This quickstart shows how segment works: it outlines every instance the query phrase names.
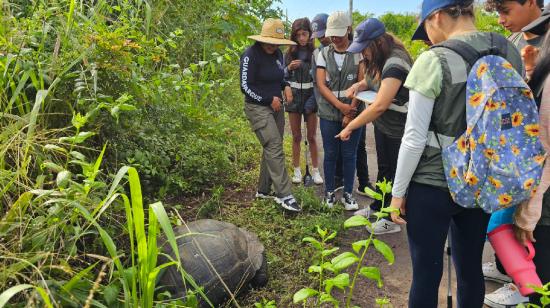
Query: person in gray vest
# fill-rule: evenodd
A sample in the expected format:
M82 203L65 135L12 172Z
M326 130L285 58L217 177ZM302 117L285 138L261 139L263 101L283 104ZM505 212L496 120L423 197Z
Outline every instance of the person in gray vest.
M331 38L331 44L323 48L316 59L317 69L316 77L320 95L318 102L321 133L323 141L324 153L325 197L324 203L329 207L333 207L336 201L335 194L335 176L336 164L339 153L341 152L343 162L344 192L341 200L346 210L358 210L358 204L352 195L354 182L357 147L362 129L358 129L352 133L348 141L342 141L334 137L340 132L342 127L347 125L353 119L357 113L362 111L364 107L362 103L345 97L345 90L357 81L358 66L361 59L360 54L353 54L346 51L350 44L351 22L350 15L340 10L330 15L327 22L326 36Z
M285 165L285 157L283 149L284 115L282 100L282 93L284 89L288 101L292 101L292 93L288 84L284 80L284 74L283 55L279 48L280 45L295 45L296 43L284 38L284 25L281 20L269 18L263 23L261 34L248 37L257 42L245 50L240 60L240 71L241 91L245 97L244 112L263 149L258 188L256 198L273 198L283 209L293 212L298 212L302 210L291 192L291 183ZM271 191L273 185L275 197Z
M289 47L285 55L285 77L292 90L293 97L293 101L285 106L288 116L293 139L292 146L292 159L294 170L294 174L292 178L292 183L301 183L302 177L300 166L300 153L302 137L301 126L303 116L306 124L307 139L311 157L312 167L312 177L315 184L322 184L323 180L318 169L318 149L316 140L317 126L318 119L316 115L317 105L313 95L313 80L311 72L313 51L314 47L311 37L312 32L308 18L301 18L294 21L292 25L291 36L291 40L297 43L297 45Z
M399 153L396 173L392 194L391 207L406 215L406 222L397 211L391 213L392 220L399 224L406 224L413 270L413 276L409 297L409 308L424 308L437 307L439 285L442 277L444 249L449 227L451 231L450 239L457 280L457 295L458 307L483 307L485 285L481 265L489 215L479 208L467 209L456 204L449 193L441 156L441 148L449 145L466 130L466 82L470 66L460 55L449 49L436 45L450 39L462 41L480 52L493 47L492 39L496 34L478 32L474 22L474 0L423 0L420 23L413 36L413 40L429 40L435 45L419 56L408 75L405 85L409 90L409 104L406 125ZM517 49L508 41L499 51L519 73L522 68L521 58Z
M360 67L359 81L346 91L346 97L354 97L359 91L372 90L378 93L375 100L356 118L340 132L339 137L343 140L347 140L353 131L373 121L376 145L378 168L377 181L393 181L397 164L397 159L406 121L409 92L403 85L412 66L412 59L401 42L392 35L386 32L384 24L376 18L369 18L361 23L356 29L354 39L347 51L355 53L362 53L364 61ZM386 219L381 219L367 230L377 235L382 234L400 232L400 226ZM382 206L381 201L377 200L369 207L374 210L379 211ZM388 194L384 204L388 207L392 196ZM365 216L369 216L368 209Z

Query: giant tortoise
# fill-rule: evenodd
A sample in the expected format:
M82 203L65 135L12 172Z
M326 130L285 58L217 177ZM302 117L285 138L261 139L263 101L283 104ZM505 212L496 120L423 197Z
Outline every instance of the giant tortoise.
M264 287L267 283L267 265L264 247L256 235L229 223L208 219L194 221L184 226L175 227L174 231L176 235L179 252L182 265L186 272L192 276L197 284L203 287L204 292L212 303L217 306L222 304L229 298L229 294L219 278L221 278L229 290L234 294L248 287ZM189 284L182 281L181 275L173 265L165 271L159 281L160 289L169 291L173 299L180 299L186 296ZM169 244L165 243L162 248L165 254L175 257ZM201 301L201 307L208 307L205 301Z

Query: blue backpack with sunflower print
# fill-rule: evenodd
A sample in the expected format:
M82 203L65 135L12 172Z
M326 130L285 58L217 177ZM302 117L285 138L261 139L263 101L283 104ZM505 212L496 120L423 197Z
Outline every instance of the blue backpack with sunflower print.
M466 113L467 129L454 143L442 150L443 165L451 195L456 203L467 208L481 208L488 213L518 204L531 197L539 183L545 154L539 139L539 122L537 108L531 90L510 63L502 57L502 50L506 50L506 42L498 39L503 37L494 35L493 40L497 46L483 52L479 52L465 42L450 40L442 45L460 54L471 67L466 84Z

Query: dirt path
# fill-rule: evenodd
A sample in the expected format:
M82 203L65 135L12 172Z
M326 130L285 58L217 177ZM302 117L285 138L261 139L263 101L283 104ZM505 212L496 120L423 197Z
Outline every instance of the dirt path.
M389 298L394 307L407 307L409 289L412 278L411 261L409 253L405 227L402 232L378 236L377 238L387 243L393 250L395 257L395 261L393 265L388 265L387 261L374 249L368 252L365 265L370 266L378 266L382 274L384 285L380 290L374 282L363 279L357 284L354 297L354 303L361 307L375 307L375 299L385 297ZM367 140L366 145L367 149L370 178L373 183L376 179L377 169L376 153L373 128L370 123L367 127ZM367 238L370 234L364 229L357 228L340 234L341 248L351 250L351 243L361 239ZM439 303L438 307L447 307L447 259L445 256L444 271L439 292ZM453 268L452 277L453 307L457 307L456 300L456 284L454 270ZM373 201L369 198L361 196L356 196L361 208L364 208ZM493 259L491 247L487 243L484 256L484 261L488 261ZM501 286L494 283L488 282L486 285L487 291L492 291ZM322 141L319 131L317 135L320 152L320 161L322 165Z

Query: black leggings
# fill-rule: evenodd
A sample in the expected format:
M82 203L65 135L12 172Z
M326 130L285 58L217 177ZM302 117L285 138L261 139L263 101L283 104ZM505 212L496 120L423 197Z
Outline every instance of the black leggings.
M533 243L536 253L533 260L535 264L537 273L543 284L543 285L550 282L550 226L544 226L538 225L534 231L534 236L536 241L537 242ZM535 295L530 296L530 303L536 304L542 306L540 302L540 296L535 294Z
M412 182L409 188L406 207L407 230L413 270L413 278L409 298L409 308L436 308L438 303L438 292L443 270L444 247L449 227L451 228L451 250L457 278L457 300L459 308L478 308L483 306L485 286L481 263L487 225L490 216L479 209L465 209L453 202L449 192L438 188Z

